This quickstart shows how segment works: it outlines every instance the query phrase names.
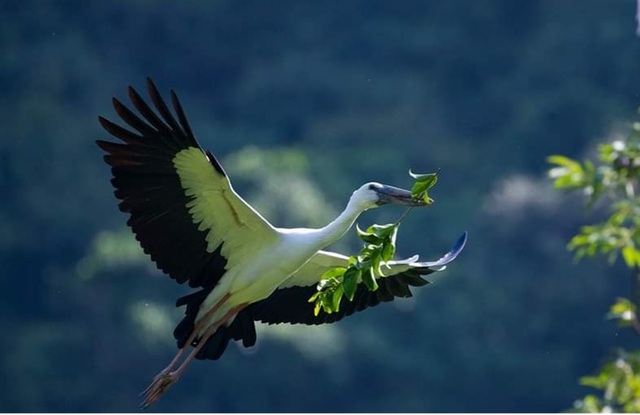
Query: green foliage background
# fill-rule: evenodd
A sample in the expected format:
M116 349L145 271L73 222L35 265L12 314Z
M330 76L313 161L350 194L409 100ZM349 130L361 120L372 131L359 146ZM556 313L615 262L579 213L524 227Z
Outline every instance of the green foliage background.
M154 409L160 411L560 411L588 392L576 379L596 372L611 348L633 344L634 336L604 320L612 298L624 295L630 283L623 265L611 269L605 261L574 262L565 245L587 220L579 200L559 196L544 178L549 153L581 159L594 151L596 143L624 133L640 100L640 41L635 35L635 2L627 0L370 1L93 1L12 0L0 2L0 195L1 369L0 411L135 411L138 393L175 353L171 332L182 312L172 307L176 297L188 291L159 274L136 246L112 195L108 171L93 140L106 137L96 121L97 114L111 116L110 96L124 97L127 84L143 89L145 76L152 76L162 90L176 89L202 144L220 156L238 190L273 222L282 226L322 225L341 209L353 189L370 180L408 187L407 171L442 171L432 207L406 217L398 241L399 255L437 259L464 229L471 233L466 249L437 283L417 291L415 299L380 306L332 326L317 328L283 326L259 329L259 344L252 351L231 347L219 362L198 362ZM394 221L400 212L391 208L366 213L360 226ZM354 234L337 247L350 255L359 249Z

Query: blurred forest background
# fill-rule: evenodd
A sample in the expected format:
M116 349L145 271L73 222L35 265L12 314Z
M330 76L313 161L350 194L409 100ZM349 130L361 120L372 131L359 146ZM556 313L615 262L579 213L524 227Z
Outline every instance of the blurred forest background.
M594 214L585 213L580 198L560 195L545 177L547 154L564 154L578 159L594 154L595 143L626 134L640 102L640 40L635 33L635 2L630 0L340 1L68 1L18 0L0 2L0 187L1 369L0 411L137 411L138 394L175 353L171 332L183 312L173 307L176 297L189 291L160 274L137 247L113 196L109 170L93 140L107 136L97 123L98 114L114 118L110 97L125 97L128 84L143 90L148 75L165 91L176 89L202 145L218 155L240 193L279 226L320 226L342 209L352 190L370 179L403 187L412 184L407 172L442 170L432 209L413 212L401 226L398 242L400 256L418 254L436 260L464 229L471 233L467 248L434 285L417 290L415 298L382 305L327 327L261 326L256 347L246 350L232 346L219 362L196 362L153 411L497 411L560 411L586 392L577 378L595 372L612 348L633 345L633 338L603 318L613 298L628 291L630 281L624 267L600 261L575 263L565 244ZM364 214L361 225L395 220L401 211L391 207ZM335 248L353 254L359 247L353 235Z

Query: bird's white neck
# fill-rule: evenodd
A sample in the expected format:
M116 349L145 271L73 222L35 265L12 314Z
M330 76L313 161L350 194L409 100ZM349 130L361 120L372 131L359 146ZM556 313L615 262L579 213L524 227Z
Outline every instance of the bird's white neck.
M358 217L366 208L352 198L343 212L334 220L324 227L317 230L319 236L318 240L319 248L323 248L342 237L351 227Z

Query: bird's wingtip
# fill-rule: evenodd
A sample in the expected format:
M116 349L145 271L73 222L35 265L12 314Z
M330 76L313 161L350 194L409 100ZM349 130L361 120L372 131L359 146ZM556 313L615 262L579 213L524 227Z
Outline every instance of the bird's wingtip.
M468 237L468 231L464 231L463 233L456 242L452 248L451 252L452 251L456 252L456 257L458 253L462 251L462 250L466 244Z
M466 230L458 239L455 243L451 249L443 258L447 258L446 263L453 261L462 251L466 244L468 237L468 233Z
M458 239L454 244L450 250L446 254L436 261L432 262L427 262L420 264L432 269L439 268L438 271L443 270L445 266L454 260L462 251L467 241L468 236L468 232L466 230Z

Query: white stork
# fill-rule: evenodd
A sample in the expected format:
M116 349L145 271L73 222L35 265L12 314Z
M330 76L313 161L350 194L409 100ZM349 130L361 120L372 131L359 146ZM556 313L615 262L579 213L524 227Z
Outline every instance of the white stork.
M379 290L372 292L360 281L353 302L343 299L338 313L314 315L314 305L308 302L324 272L334 267L347 265L348 257L321 249L343 236L363 211L389 203L418 207L424 203L414 199L409 191L377 183L366 183L353 193L345 209L334 221L319 229L296 228L290 229L274 227L235 192L224 170L214 155L199 146L175 93L170 91L175 117L151 80L147 79L148 92L156 111L152 110L131 86L128 90L129 97L141 118L114 97L113 105L117 114L130 127L124 128L102 117L98 119L106 131L124 143L116 143L98 140L99 147L107 153L103 159L112 167L113 183L120 210L129 214L128 223L144 250L162 271L181 284L185 282L200 290L178 299L176 306L186 306L185 316L174 331L179 351L169 365L156 376L145 392L143 407L151 405L178 379L193 359L219 359L231 339L242 340L244 347L254 346L256 339L254 321L270 324L284 323L313 325L335 322L357 311L400 297L411 297L410 286L422 286L429 282L420 277L441 270L461 252L467 240L464 232L451 251L435 262L418 262L418 255L401 261L390 261L384 276L378 275ZM181 363L181 356L189 347L194 349Z

